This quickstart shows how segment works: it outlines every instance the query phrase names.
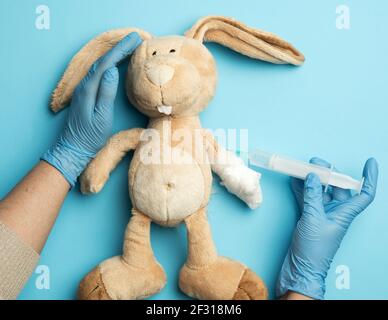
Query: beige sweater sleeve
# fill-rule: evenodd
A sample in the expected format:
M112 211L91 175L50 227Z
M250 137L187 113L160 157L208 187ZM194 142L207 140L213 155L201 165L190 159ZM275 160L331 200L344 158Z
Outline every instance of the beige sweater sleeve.
M39 259L39 255L29 246L20 240L18 236L8 228L0 221L0 299L16 299L21 290L31 275Z

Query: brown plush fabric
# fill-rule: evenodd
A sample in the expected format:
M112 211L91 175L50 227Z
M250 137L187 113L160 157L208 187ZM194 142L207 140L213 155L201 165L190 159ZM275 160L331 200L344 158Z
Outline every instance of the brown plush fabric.
M288 63L296 65L301 65L305 59L302 53L301 53L289 43L285 41L276 35L265 31L251 28L233 19L219 16L209 16L198 21L186 34L186 36L201 41L215 42L248 56L252 58L264 60L273 63L281 64Z
M106 145L97 155L95 159L89 165L86 170L82 175L80 179L81 183L81 190L84 194L95 193L99 192L101 190L108 179L111 172L128 152L136 148L139 142L140 136L143 129L139 129L135 128L117 133L108 141Z
M268 300L268 291L264 283L255 273L248 269L244 273L244 274L239 284L237 291L233 296L233 300Z
M200 209L198 212L188 217L185 221L187 229L188 243L188 255L186 265L190 268L200 268L211 264L216 261L218 257L216 249L213 240L212 241L210 226L207 218L206 209Z
M230 18L218 17L207 17L200 20L183 36L152 37L146 32L132 28L109 31L89 42L73 59L53 95L52 110L58 111L68 102L76 86L85 75L91 65L129 32L138 31L144 40L131 57L127 72L126 93L131 103L141 112L149 117L150 121L147 129L138 128L121 132L112 137L87 168L81 178L81 189L83 193L96 193L100 191L108 179L110 173L129 150L135 150L129 170L129 195L134 208L133 215L126 231L122 256L111 258L103 262L86 276L79 286L79 299L138 299L150 296L162 289L166 281L165 273L154 257L150 242L150 221L166 226L172 226L185 222L188 232L188 258L180 273L179 287L188 295L202 299L266 299L266 288L261 279L241 263L218 256L212 238L205 211L210 198L212 175L210 163L222 151L211 134L203 130L199 118L199 113L206 108L215 93L217 81L216 65L213 56L203 44L204 40L218 43L250 57L277 63L303 64L304 58L291 44L272 34L248 27ZM229 188L248 204L248 199L259 199L259 186L244 197L235 190L246 190L243 185ZM150 153L153 161L145 161L144 155ZM249 186L259 184L257 176Z
M123 29L111 30L96 37L83 47L74 57L69 64L67 69L57 87L53 93L51 103L51 109L55 112L59 111L69 102L74 91L79 82L83 79L94 62L106 53L128 34L132 32L138 32L143 39L150 39L151 35L148 33L136 28L125 28Z
M78 293L77 295L78 299L83 300L112 300L112 298L108 295L103 282L100 268L99 266L94 269L83 279L79 285Z
M215 246L211 236L211 233L205 209L201 209L195 214L189 217L185 220L188 236L188 258L180 273L179 285L182 291L193 298L217 300L219 299L226 300L242 298L245 299L248 297L252 300L263 299L267 298L267 290L263 281L258 277L249 269L241 263L217 255ZM240 292L244 292L247 296L243 296Z
M166 276L164 270L156 260L151 247L150 238L150 219L133 209L133 215L127 228L125 235L123 253L122 257L114 257L106 260L93 270L84 278L80 284L78 294L78 299L89 300L104 300L108 299L121 300L125 300L142 299L150 296L160 291L164 286L166 282Z

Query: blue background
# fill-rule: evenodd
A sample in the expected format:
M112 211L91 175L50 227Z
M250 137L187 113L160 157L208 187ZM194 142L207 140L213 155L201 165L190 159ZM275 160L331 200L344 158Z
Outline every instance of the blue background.
M50 0L0 0L0 197L4 196L37 162L40 156L50 145L60 131L67 111L55 116L48 109L49 96L71 58L86 42L99 33L116 27L133 26L142 28L156 35L181 34L202 16L212 14L232 16L251 26L277 33L300 49L307 58L305 65L300 68L273 65L249 59L217 45L208 45L218 64L219 84L215 99L201 116L203 127L249 129L250 147L274 151L304 160L316 155L328 159L345 172L359 179L365 159L372 155L379 160L381 172L378 194L374 203L354 222L333 263L327 282L327 299L388 298L388 231L388 210L385 196L388 190L387 72L388 68L386 32L388 28L388 1L323 1L297 0L248 1L214 0L210 1L186 0L142 1L116 0L105 1L77 0L58 1ZM101 194L90 197L82 196L76 188L70 193L44 250L39 264L49 265L51 278L50 290L36 290L35 282L38 275L34 274L21 295L20 299L74 299L79 280L101 260L120 253L124 231L130 215L126 173L130 159L130 155L117 167ZM252 212L235 197L216 184L209 211L214 238L220 253L242 261L264 278L273 297L276 279L288 247L297 217L296 207L286 177L265 172L262 179L265 200L262 207ZM168 284L154 299L178 299L187 298L178 290L178 272L186 258L186 238L184 226L170 229L153 226L152 242L155 253L167 272ZM136 111L126 100L122 81L116 104L114 131L146 125L147 119ZM35 8L42 3L51 8L51 29L40 31L35 28ZM349 4L351 16L351 30L337 30L335 8L341 4ZM335 267L343 264L350 268L350 290L337 290ZM122 79L126 68L121 67Z

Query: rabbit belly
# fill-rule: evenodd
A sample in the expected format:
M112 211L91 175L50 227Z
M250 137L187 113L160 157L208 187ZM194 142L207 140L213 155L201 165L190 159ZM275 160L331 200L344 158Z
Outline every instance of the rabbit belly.
M133 204L136 208L156 222L160 222L168 225L170 221L171 224L178 223L190 215L196 212L203 204L207 202L207 185L208 181L204 177L201 167L197 164L144 164L139 162L130 178L130 191Z

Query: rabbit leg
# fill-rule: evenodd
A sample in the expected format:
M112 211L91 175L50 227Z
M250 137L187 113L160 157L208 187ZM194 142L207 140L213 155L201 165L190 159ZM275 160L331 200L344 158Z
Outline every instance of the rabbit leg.
M206 213L206 209L200 209L198 212L192 215L185 220L188 234L188 258L180 273L179 284L181 290L191 297L206 300L252 300L267 299L268 296L267 289L263 281L251 270L239 262L223 257L217 255L216 249L211 236L211 232Z
M154 256L150 240L150 227L151 219L134 209L132 211L133 215L126 229L123 251L123 255L111 258L104 261L88 274L80 283L78 294L78 298L84 300L123 300L140 299L148 297L157 293L163 288L166 282L166 276L164 271Z

